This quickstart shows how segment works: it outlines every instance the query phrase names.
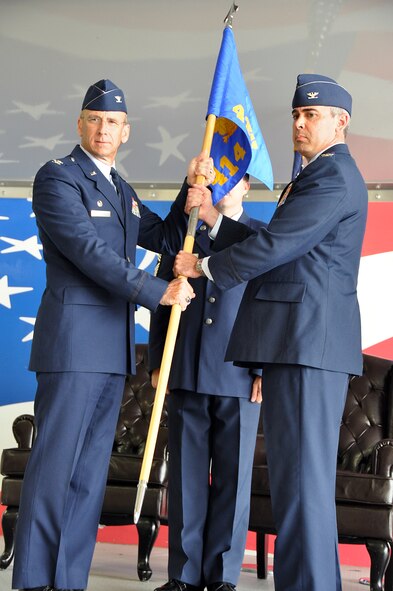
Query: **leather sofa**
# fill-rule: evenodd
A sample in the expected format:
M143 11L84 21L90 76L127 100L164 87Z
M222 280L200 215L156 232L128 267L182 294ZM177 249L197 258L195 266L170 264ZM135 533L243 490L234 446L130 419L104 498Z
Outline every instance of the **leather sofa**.
M366 544L371 558L371 591L393 591L393 565L388 566L393 540L393 362L364 354L364 375L351 380L341 427L338 462L336 497L339 538L342 543ZM147 370L147 345L137 345L137 374L127 379L114 442L101 518L102 525L124 525L133 523L133 513L137 487L154 397ZM168 466L167 437L167 413L165 403L150 478L137 528L139 536L137 569L140 580L147 580L151 577L150 554L161 524L167 524L167 488ZM2 504L6 506L2 521L5 548L0 558L0 569L7 568L12 561L14 544L14 531L17 518L22 479L31 446L35 436L34 418L30 415L21 415L14 420L13 431L19 447L3 450L1 459L2 487ZM267 552L266 535L275 533L270 501L269 485L262 424L260 420L254 459L249 530L257 533L257 576L265 579L267 572ZM385 587L382 582L386 570Z
M352 544L365 544L369 553L371 562L370 577L370 591L393 591L393 561L389 562L393 538L393 361L363 354L363 375L350 381L346 403L341 424L337 467L336 498L338 533L340 542ZM249 529L257 533L257 574L259 578L267 578L267 534L276 534L272 514L262 421L259 426L254 460Z

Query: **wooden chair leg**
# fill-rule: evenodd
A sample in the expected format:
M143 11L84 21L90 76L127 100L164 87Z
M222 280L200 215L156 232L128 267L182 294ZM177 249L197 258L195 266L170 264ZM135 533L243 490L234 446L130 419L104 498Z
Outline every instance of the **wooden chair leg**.
M393 591L393 569L392 548L392 544L389 544L390 548L390 557L387 568L385 573L385 577L384 590L387 591Z
M150 555L158 534L160 526L160 522L152 518L140 518L137 524L137 528L139 537L138 552L138 559L137 570L140 581L146 581L150 579L152 575L152 571L149 563Z
M2 526L4 541L4 550L0 557L0 570L4 570L10 565L13 559L14 553L14 544L15 530L18 514L18 510L15 508L7 508L3 514L2 519Z
M371 560L370 577L370 591L384 591L383 580L389 562L390 554L390 548L388 542L381 540L367 540L366 545Z
M256 552L257 574L258 579L266 579L268 572L268 535L261 532L256 532Z

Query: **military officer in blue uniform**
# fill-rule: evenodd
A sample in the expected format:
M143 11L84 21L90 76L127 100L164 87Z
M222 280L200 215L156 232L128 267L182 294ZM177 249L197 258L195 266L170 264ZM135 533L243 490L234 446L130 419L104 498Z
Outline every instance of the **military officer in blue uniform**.
M255 232L224 217L220 219L209 201L209 192L199 191L202 197L201 216L213 229L215 254L208 259L196 259L184 253L178 257L174 272L196 278L205 272L221 289L229 289L244 281L248 282L230 340L226 358L244 367L263 367L263 416L273 513L278 534L274 554L275 591L342 591L338 557L335 500L335 483L339 429L350 375L362 373L360 317L357 296L357 279L368 206L367 188L345 142L346 133L350 120L352 100L349 92L331 78L315 74L301 74L298 78L292 105L294 147L302 155L305 165L299 175L284 190L268 227Z
M123 92L109 80L101 80L87 90L78 122L78 131L82 142L68 156L48 162L38 172L33 185L33 205L46 264L47 283L38 312L31 354L30 369L36 372L38 385L35 401L35 416L38 432L25 474L16 537L13 588L34 589L86 589L105 486L108 466L126 375L134 371L134 311L137 303L153 310L159 305L179 304L184 311L194 295L191 286L183 280L165 281L135 267L136 244L154 251L175 254L182 244L187 225L184 205L188 186L186 182L164 222L140 201L135 192L118 174L115 168L115 159L119 146L128 140L130 129ZM188 183L195 182L196 174L203 174L211 183L211 160L201 157L189 168Z
M168 568L169 581L155 591L188 591L206 586L211 591L233 591L238 580L243 559L248 528L250 493L253 459L260 410L261 378L246 368L239 368L224 360L227 345L245 287L245 283L222 292L211 280L190 280L196 295L191 307L182 315L169 380L170 393L168 402L170 471L169 469L169 545ZM250 218L243 209L242 202L250 187L248 174L215 205L218 211L255 229L263 225L261 221ZM151 317L149 340L149 361L154 379L160 365L169 318L168 309L160 306ZM203 223L196 231L194 250L202 257L212 254L208 227ZM173 277L173 257L162 256L157 276L169 280Z

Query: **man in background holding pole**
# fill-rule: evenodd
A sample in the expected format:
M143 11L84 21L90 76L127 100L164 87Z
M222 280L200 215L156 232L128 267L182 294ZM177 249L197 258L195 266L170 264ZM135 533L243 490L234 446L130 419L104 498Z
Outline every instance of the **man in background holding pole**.
M168 582L155 591L190 591L206 587L210 591L233 591L238 580L243 559L248 528L251 478L261 399L261 377L248 370L224 361L225 352L244 290L245 284L223 291L219 290L212 281L190 281L196 294L192 307L182 315L169 381L168 412L170 469L169 474L169 505L168 514L169 536ZM250 187L248 173L216 205L217 211L256 229L264 225L261 221L249 218L243 209L242 202ZM149 339L149 364L153 374L153 386L160 364L169 315L167 309L161 306L151 316ZM200 257L212 254L208 227L203 223L196 232L195 247ZM161 256L157 276L168 280L173 278L173 257ZM190 196L195 189L189 189Z

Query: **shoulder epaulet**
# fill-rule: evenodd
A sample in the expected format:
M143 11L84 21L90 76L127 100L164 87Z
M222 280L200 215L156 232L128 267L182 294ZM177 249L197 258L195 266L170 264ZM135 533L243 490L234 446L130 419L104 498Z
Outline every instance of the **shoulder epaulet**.
M73 156L69 155L64 158L60 159L54 159L49 162L51 162L59 166L69 166L75 164L76 162L75 158Z

